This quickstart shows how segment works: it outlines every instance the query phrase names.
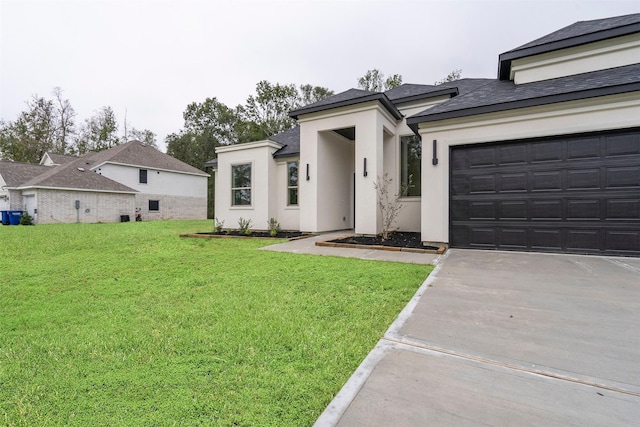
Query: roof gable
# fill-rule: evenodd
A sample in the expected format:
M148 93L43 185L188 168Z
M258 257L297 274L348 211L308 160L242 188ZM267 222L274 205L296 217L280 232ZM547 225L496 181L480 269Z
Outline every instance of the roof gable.
M194 167L173 157L161 152L153 147L143 144L139 141L133 140L104 151L87 154L90 163L87 168L94 169L105 163L113 163L124 164L139 167L145 167L151 169L157 169L204 176L210 176L201 170Z
M368 102L375 101L380 102L393 117L399 121L403 116L384 93L380 92L367 91L358 89L351 89L326 98L320 101L290 112L289 116L296 119L301 115L324 111L336 108L356 105Z
M499 62L498 77L502 80L509 80L511 65L513 60L585 44L640 32L640 13L634 14L588 21L580 21L504 53L499 56Z
M87 157L83 156L72 162L69 162L63 165L52 167L46 167L44 172L21 184L19 188L28 188L32 187L39 188L55 188L94 191L118 192L134 193L138 191L112 180L92 171L87 167L89 162Z
M629 92L640 91L640 63L627 66L535 82L517 85L510 81L495 80L463 96L460 96L407 118L407 123L415 131L418 123L442 120L451 118L468 116L568 101Z

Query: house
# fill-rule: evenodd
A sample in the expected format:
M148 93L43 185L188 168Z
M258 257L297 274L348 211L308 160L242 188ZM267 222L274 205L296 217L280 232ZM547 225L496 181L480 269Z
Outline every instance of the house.
M0 209L26 210L37 223L102 222L115 222L124 219L133 219L137 213L145 220L182 219L205 219L207 215L207 179L209 175L189 165L137 141L130 141L107 150L78 157L45 153L39 165L14 162L0 161Z
M604 19L578 22L498 56L498 79L464 79L439 85L406 84L383 93L351 89L289 113L299 126L263 141L218 148L214 170L216 187L215 216L232 228L239 218L251 219L255 228L264 228L272 216L285 228L311 232L352 229L358 234L373 235L382 231L375 184L385 175L392 177L395 194L404 186L410 187L397 223L399 230L420 232L424 242L467 248L624 255L640 255L640 13Z

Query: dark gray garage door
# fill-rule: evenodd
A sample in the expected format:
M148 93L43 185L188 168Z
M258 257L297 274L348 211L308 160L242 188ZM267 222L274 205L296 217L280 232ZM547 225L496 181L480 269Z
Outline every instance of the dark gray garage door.
M487 144L452 147L450 154L450 243L452 247L640 256L640 129L626 131Z

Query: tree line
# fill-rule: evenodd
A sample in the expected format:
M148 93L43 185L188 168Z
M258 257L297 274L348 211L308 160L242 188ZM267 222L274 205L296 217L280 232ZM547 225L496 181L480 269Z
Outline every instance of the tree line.
M26 101L26 109L20 113L14 121L7 121L0 119L0 159L32 163L38 163L45 152L70 155L81 155L91 151L101 151L132 139L137 139L147 144L157 147L156 135L150 129L139 130L129 125L125 116L123 127L123 133L119 132L119 124L113 109L108 106L103 106L82 122L77 123L77 115L69 100L64 97L62 89L57 87L52 91L53 99L35 95Z

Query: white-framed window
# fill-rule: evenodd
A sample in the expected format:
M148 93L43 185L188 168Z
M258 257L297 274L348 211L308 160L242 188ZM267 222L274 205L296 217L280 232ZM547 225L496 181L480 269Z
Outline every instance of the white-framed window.
M294 161L292 162L287 162L287 206L298 206L298 177L299 161Z
M400 150L401 154L400 177L400 182L403 189L407 188L407 197L417 197L421 196L421 151L422 149L420 137L413 135L400 137Z
M252 189L251 185L252 163L246 163L242 164L231 165L231 171L232 175L231 180L232 206L250 206L252 202L251 193Z

